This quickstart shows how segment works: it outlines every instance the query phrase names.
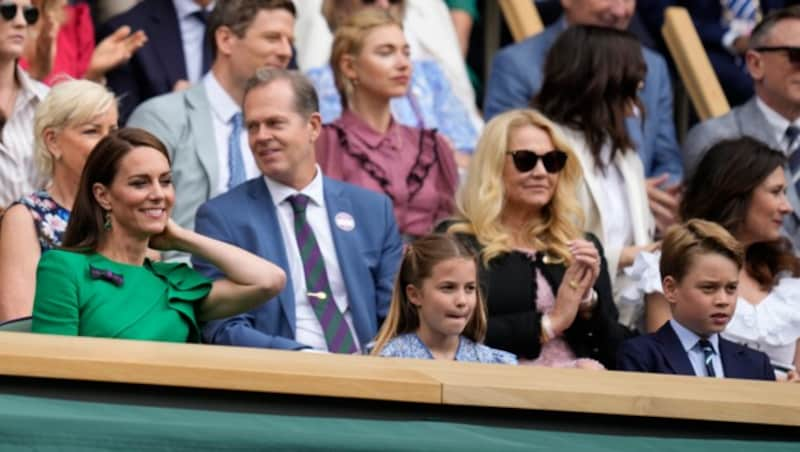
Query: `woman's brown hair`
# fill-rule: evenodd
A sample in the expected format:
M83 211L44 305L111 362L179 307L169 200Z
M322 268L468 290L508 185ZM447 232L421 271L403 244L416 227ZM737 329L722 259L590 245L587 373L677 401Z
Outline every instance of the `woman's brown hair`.
M786 158L781 151L772 149L763 143L748 136L736 139L721 141L710 148L703 157L692 178L688 181L680 208L681 217L685 219L698 218L719 223L735 236L739 234L750 206L753 192L769 175L786 164ZM745 251L745 269L763 288L771 287L779 273L786 271L795 276L800 276L800 263L787 240L783 239L776 241L750 244Z
M597 166L602 168L601 152L604 144L610 140L611 147L610 160L619 152L634 148L635 144L627 132L626 118L635 106L643 116L645 111L638 97L638 91L646 76L646 66L639 41L630 33L606 27L580 25L571 27L561 34L549 52L545 63L542 87L531 103L553 121L582 132L588 144Z
M155 149L162 153L169 163L170 158L165 146L158 138L143 129L131 128L122 128L107 135L98 142L88 157L82 173L76 198L62 242L62 248L74 251L87 252L95 251L104 233L105 211L99 204L94 196L93 187L95 183L99 183L107 187L111 186L118 172L121 160L133 149L137 147L147 147Z

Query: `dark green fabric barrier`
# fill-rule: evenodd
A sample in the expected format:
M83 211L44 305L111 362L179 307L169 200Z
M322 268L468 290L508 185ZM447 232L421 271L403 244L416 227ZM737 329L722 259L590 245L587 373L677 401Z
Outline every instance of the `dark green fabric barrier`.
M431 450L448 452L521 450L528 451L674 451L679 452L738 451L753 452L798 451L798 443L758 441L676 439L636 436L632 437L490 427L433 421L396 421L268 415L81 402L47 398L0 395L0 450L72 451L137 450L152 452L161 451L316 450L412 451Z

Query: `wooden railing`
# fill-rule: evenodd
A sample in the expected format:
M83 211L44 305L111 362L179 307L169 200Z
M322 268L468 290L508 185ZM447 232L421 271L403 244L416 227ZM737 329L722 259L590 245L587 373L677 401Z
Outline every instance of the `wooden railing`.
M539 33L545 28L533 0L499 0L499 4L501 8L504 18L511 32L514 41L518 42L526 38Z
M41 335L0 331L0 375L117 383L123 383L393 401L447 405L472 406L722 421L762 424L800 426L800 400L797 384L701 378L678 376L531 367L334 355L218 346Z
M704 120L725 114L729 111L730 107L692 21L686 9L682 7L670 7L665 10L664 22L662 33L678 70L681 79L687 91L700 120Z

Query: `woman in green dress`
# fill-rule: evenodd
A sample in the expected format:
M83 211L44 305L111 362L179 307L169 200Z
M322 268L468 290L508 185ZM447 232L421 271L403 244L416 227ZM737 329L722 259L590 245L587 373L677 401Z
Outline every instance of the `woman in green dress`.
M241 249L182 228L169 219L175 199L167 150L157 138L142 129L122 129L103 138L90 155L82 173L79 190L61 247L44 254L38 265L32 327L34 332L55 334L182 342L200 340L198 322L231 316L253 308L277 295L285 283L285 274L280 268L261 258ZM149 248L162 251L174 250L198 255L219 267L228 278L214 281L207 279L183 263L154 262L145 257Z

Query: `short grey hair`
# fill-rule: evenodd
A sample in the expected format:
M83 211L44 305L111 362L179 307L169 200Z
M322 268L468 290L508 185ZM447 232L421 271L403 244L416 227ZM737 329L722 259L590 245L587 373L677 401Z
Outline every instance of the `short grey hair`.
M33 130L34 134L34 161L41 174L52 176L53 168L53 156L47 148L44 138L45 129L52 129L58 132L69 126L89 122L94 118L107 112L113 107L117 107L116 97L104 85L84 79L70 79L56 84L50 89L47 95L35 110Z
M298 71L276 68L265 68L258 69L255 75L248 80L246 84L243 99L243 103L249 93L253 90L260 87L265 86L277 81L286 80L291 87L294 97L294 110L306 119L314 113L319 112L319 102L317 93L311 81L304 75Z
M761 46L765 45L770 34L775 25L783 20L792 19L800 20L800 5L797 5L772 11L764 17L760 23L756 25L751 34L749 44L750 49L754 49Z

